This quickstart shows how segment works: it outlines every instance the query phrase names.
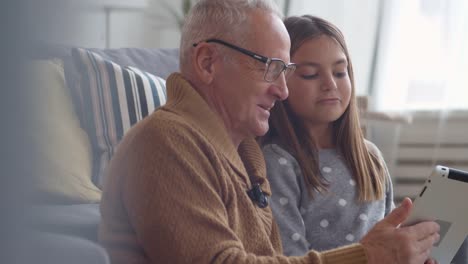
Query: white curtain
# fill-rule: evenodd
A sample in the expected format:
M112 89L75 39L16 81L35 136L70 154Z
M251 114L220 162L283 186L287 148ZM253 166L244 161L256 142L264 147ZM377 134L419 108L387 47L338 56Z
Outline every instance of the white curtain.
M375 80L371 88L374 99L374 109L381 111L438 110L468 109L468 0L393 0L391 1L382 1L383 7L382 25L380 33L378 56L376 62Z
M468 171L468 0L381 0L381 23L379 29L373 80L370 85L371 110L412 118L414 122L394 125L381 122L374 125L373 141L382 149L391 168L396 185L395 190L403 195L413 195L411 191L420 189L420 181L426 178L434 165L439 164Z

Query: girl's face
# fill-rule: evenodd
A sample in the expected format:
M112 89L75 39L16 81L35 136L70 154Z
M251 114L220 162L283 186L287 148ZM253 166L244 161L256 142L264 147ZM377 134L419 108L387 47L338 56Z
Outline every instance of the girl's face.
M349 105L352 88L347 69L348 63L346 56L338 43L333 39L325 35L311 39L303 43L292 56L291 60L299 65L294 73L289 79L287 83L289 90L288 102L294 113L303 121L306 126L327 125L336 120L343 114Z

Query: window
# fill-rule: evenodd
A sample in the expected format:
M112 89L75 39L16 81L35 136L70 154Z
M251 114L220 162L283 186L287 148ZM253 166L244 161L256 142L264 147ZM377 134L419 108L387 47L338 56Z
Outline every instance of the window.
M468 19L466 14L468 14L467 1L461 0L398 0L394 1L385 1L384 18L380 34L382 47L379 51L376 73L376 81L373 88L376 96L376 109L381 110L442 110L463 109L468 110Z

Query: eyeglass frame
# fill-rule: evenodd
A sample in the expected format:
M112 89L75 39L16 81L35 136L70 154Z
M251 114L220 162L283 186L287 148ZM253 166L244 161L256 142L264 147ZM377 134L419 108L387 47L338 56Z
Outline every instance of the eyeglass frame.
M278 58L270 58L253 52L243 48L227 42L216 38L213 38L202 41L192 44L195 48L200 42L213 43L217 43L226 46L239 52L265 64L266 66L264 74L264 80L270 83L276 81L281 74L282 73L289 69L289 74L284 76L287 78L294 72L297 67L297 64L293 63L286 64L284 61ZM280 71L274 79L270 80L267 79L267 74L269 70L270 66L273 61L278 61L282 63L284 68Z

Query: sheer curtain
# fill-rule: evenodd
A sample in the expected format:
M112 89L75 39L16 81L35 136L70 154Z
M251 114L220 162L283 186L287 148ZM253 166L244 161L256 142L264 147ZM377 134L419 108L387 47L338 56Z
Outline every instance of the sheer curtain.
M393 112L412 117L413 123L395 126L394 135L388 135L391 130L381 125L375 127L380 132L373 135L377 139L385 139L389 142L386 157L391 169L394 184L395 198L397 202L406 196L416 197L434 165L439 164L468 171L468 0L381 0L381 21L378 34L374 73L370 80L371 107L374 111ZM468 263L468 238L452 263Z
M383 7L382 22L376 66L375 78L371 88L375 103L374 109L384 111L433 110L468 110L468 1L464 0L395 0L391 1L382 1Z
M373 139L382 147L396 183L396 190L400 196L413 196L432 169L433 165L439 164L468 171L468 0L398 0L386 1L382 0L381 12L377 42L377 48L374 66L374 74L370 79L371 110L411 117L413 123L400 125L378 124L374 126Z
M381 1L382 6L374 73L370 86L371 102L371 109L384 112L394 112L413 117L413 123L398 130L398 135L392 135L394 147L391 151L390 164L396 168L395 177L418 174L423 177L436 163L468 170L468 0L394 0L392 1ZM406 153L406 158L400 153ZM413 165L413 170L407 169ZM415 169L418 163L419 169Z

